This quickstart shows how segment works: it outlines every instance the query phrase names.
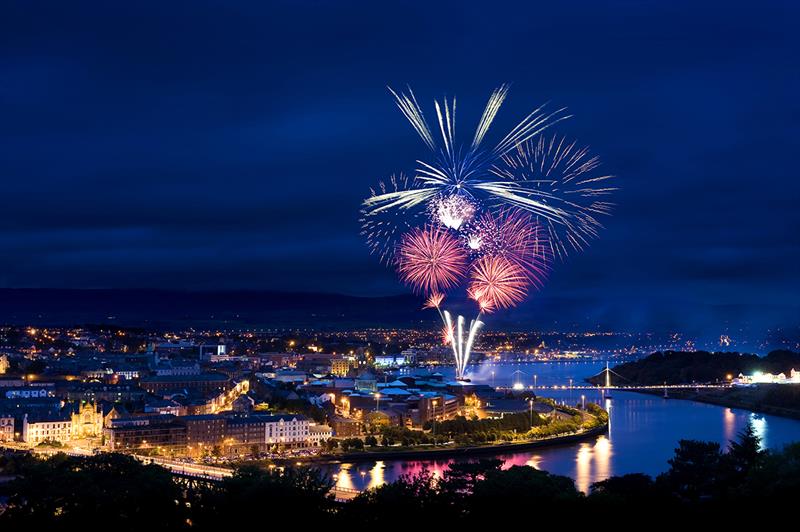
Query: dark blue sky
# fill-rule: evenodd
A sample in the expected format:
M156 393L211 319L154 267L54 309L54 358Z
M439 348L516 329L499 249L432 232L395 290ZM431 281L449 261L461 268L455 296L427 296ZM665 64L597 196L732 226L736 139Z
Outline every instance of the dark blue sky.
M502 82L514 83L496 133L545 100L567 108L576 116L558 129L591 145L622 188L602 239L558 268L545 288L529 305L595 322L643 327L653 323L680 326L727 320L730 326L758 319L767 324L797 324L800 263L797 158L800 146L800 69L798 64L800 8L796 2L458 2L454 3L324 2L56 2L6 1L0 15L0 172L3 182L0 287L154 287L192 289L250 288L340 292L366 295L404 292L391 273L369 255L359 235L358 205L370 185L396 171L411 171L424 149L391 101L385 87L411 84L424 106L446 93L458 95L460 124L475 122L491 89Z

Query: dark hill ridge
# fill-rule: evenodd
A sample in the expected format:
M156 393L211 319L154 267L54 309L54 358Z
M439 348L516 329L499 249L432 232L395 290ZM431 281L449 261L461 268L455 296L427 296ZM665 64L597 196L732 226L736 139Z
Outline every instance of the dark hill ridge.
M327 293L264 291L181 291L146 289L0 289L0 324L68 326L89 323L108 323L122 326L173 327L267 328L288 329L313 328L317 330L377 327L410 328L439 326L436 312L422 309L423 299L412 294L377 297L366 297ZM529 311L514 309L492 313L492 326L520 328L534 322ZM469 313L475 312L473 302L451 298L450 302L455 310L468 308Z
M195 292L187 291L98 289L89 290L72 289L1 289L0 294L0 323L19 324L72 325L83 323L114 323L133 326L140 325L190 326L260 327L267 328L412 326L424 320L433 323L434 315L420 311L420 299L409 295L370 298L331 294L254 291Z
M753 354L745 354L734 352L719 352L713 353L705 351L685 352L668 351L655 353L636 361L621 364L611 369L623 378L612 375L612 384L617 385L632 384L653 385L664 384L683 384L697 382L711 382L724 380L728 374L737 377L740 373L750 374L756 371L772 373L788 373L792 368L800 370L800 353L784 350L775 350L763 357ZM595 384L603 383L604 377L592 377L589 381Z

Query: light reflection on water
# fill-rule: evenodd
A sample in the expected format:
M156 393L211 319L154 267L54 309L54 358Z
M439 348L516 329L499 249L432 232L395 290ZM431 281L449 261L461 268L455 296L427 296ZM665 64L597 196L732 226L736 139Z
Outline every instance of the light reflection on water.
M616 475L639 472L655 475L665 470L679 439L697 439L718 442L725 447L751 420L765 447L780 448L787 443L800 440L800 421L711 405L664 398L660 396L615 391L611 399L604 398L597 392L590 390L546 390L540 394L571 404L579 403L581 394L586 394L586 400L603 404L610 412L609 433L588 441L499 456L506 468L515 465L527 465L573 478L579 490L586 491L592 483ZM389 460L331 465L326 471L337 476L337 485L344 488L362 489L393 481L402 475L415 474L427 470L440 477L452 460ZM490 364L473 373L473 382L489 382L493 370L496 385L510 383L515 371L523 371L531 385L536 374L539 385L566 384L571 377L577 386L586 377L597 373L605 367L605 363L535 363L531 364ZM438 370L446 374L447 368Z

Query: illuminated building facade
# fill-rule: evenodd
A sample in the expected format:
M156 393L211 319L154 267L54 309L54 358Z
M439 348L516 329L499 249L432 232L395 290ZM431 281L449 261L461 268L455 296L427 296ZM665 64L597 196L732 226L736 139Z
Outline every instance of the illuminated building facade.
M84 402L80 404L78 411L71 414L72 434L72 439L96 438L101 436L104 422L102 411L95 403Z
M0 415L0 442L8 442L14 440L14 417L5 415Z
M58 416L50 416L40 419L30 419L26 413L23 418L22 429L22 441L33 446L37 445L43 442L49 442L68 443L72 438L72 423L71 419Z

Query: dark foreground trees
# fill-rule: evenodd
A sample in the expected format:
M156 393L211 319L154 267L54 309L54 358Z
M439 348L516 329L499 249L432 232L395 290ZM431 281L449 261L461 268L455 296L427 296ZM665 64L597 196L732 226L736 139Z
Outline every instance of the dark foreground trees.
M96 523L123 523L127 529L181 529L189 515L189 509L184 503L181 487L175 483L171 474L163 468L152 465L143 465L132 457L119 454L108 454L86 457L68 457L61 453L47 460L38 460L27 457L2 457L3 471L18 478L0 486L0 493L8 497L6 511L0 516L1 530L24 526L30 530L78 530Z
M143 465L128 456L107 454L90 457L68 457L61 454L44 461L21 455L0 457L0 476L11 476L17 479L0 485L1 530L93 529L134 530L226 530L250 524L265 527L291 523L294 530L325 526L403 528L466 525L489 521L503 528L516 523L532 524L545 517L573 526L613 521L615 525L640 522L634 515L645 513L652 524L696 522L698 517L712 517L719 522L734 519L739 525L748 519L789 512L800 495L800 443L789 446L780 452L761 451L758 438L749 427L723 451L717 443L680 440L667 471L656 478L641 474L613 477L593 485L588 496L577 491L571 479L524 466L503 467L503 462L494 458L456 463L440 476L426 471L365 492L346 504L333 499L331 480L311 469L277 469L240 468L232 478L218 483L183 484L159 467Z

